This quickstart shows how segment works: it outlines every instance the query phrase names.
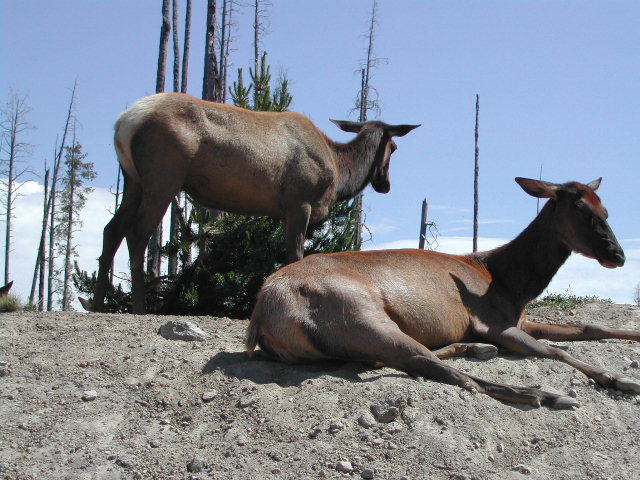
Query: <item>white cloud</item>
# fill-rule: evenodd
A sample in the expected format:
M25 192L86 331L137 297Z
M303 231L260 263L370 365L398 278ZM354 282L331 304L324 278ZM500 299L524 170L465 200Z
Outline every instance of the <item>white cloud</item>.
M563 293L569 291L575 295L586 296L594 295L603 298L609 298L616 303L627 304L633 302L634 287L640 283L640 239L625 239L620 241L627 258L624 268L607 269L600 266L596 261L573 253L553 279L546 291L554 293ZM440 236L434 250L454 254L462 254L469 253L472 249L472 237ZM417 240L397 240L376 245L367 245L365 249L384 249L417 248ZM479 250L488 250L506 243L510 240L498 238L487 238L479 237L478 242Z
M640 282L640 238L621 240L627 256L627 264L622 268L610 270L601 267L597 262L578 255L572 255L553 280L547 291L554 292L564 292L568 290L577 295L596 295L600 297L609 298L618 303L632 303L634 287ZM36 182L26 182L23 191L24 195L17 200L13 228L13 232L10 279L14 280L13 292L19 295L24 300L28 299L40 236L42 217L43 187ZM98 269L97 259L101 252L103 228L110 219L114 201L113 195L107 189L97 188L90 196L82 213L83 228L75 234L75 242L78 246L79 257L78 261L81 268L90 272ZM455 254L463 254L471 251L472 242L470 237L441 235L437 240L435 250ZM365 244L366 249L417 248L417 240L396 240L391 242ZM115 271L128 277L128 253L124 242L115 258ZM508 242L508 239L480 237L479 250L488 250ZM0 255L0 272L4 273L4 255ZM3 222L0 226L0 238L4 239L5 226Z

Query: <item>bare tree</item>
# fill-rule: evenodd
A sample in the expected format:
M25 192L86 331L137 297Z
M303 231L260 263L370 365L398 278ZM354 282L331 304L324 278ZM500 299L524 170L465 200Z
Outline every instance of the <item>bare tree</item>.
M479 111L480 107L479 100L479 96L477 93L476 98L475 134L475 140L474 185L474 208L473 231L473 252L477 252L478 245L478 218L479 196L479 122Z
M171 26L170 7L169 0L163 0L162 7L162 22L160 32L160 36L158 62L156 82L156 94L165 91L165 79L168 50L169 34L171 30ZM147 268L147 274L152 277L159 277L161 269L161 249L163 233L161 222L152 236L148 245Z
M187 91L188 74L189 52L190 43L191 21L191 0L186 0L185 27L182 68L181 83L181 87L180 91L184 93Z
M637 306L640 306L640 283L638 283L635 288L634 293L634 301Z
M382 59L376 57L374 51L375 33L377 25L378 5L377 0L373 0L371 12L365 37L367 42L367 52L366 59L361 64L360 72L361 74L361 88L356 98L355 107L358 112L359 121L367 121L369 110L379 114L380 110L379 98L376 89L371 85L370 81L374 70ZM353 248L360 249L362 242L362 238L363 216L362 212L363 198L363 193L359 193L354 200L355 217L357 222L356 243Z
M77 86L77 79L73 86L62 138L58 151L55 158L52 178L46 210L49 217L49 238L48 261L47 284L47 311L51 311L53 307L53 296L54 290L53 286L55 266L54 243L56 220L56 195L59 172L60 167L64 150L66 146L66 140L71 120L75 102L75 94ZM44 249L46 245L43 238L40 245ZM39 254L35 264L38 269L38 260L42 257ZM46 236L46 232L44 230L41 235Z
M180 91L180 66L179 62L180 50L178 34L178 0L172 0L173 20L173 56L174 60L173 65L173 91L176 92ZM170 211L169 230L169 243L173 243L177 240L178 234L179 222L177 217L178 213L178 205L175 199L171 203ZM177 271L177 263L178 261L177 250L170 249L167 260L167 266L169 275L175 275Z
M262 53L260 49L260 42L261 38L267 31L267 26L269 10L267 8L271 6L271 2L264 0L254 0L254 71L256 75L259 70L261 61ZM257 105L260 94L255 87L254 90L254 105Z
M219 101L220 97L220 84L218 68L218 63L216 49L216 20L217 0L207 0L206 34L203 83L202 98L211 101Z
M236 0L223 0L221 16L220 38L219 45L220 56L219 61L219 68L221 95L220 101L224 103L226 102L228 76L229 58L233 38L231 34L232 30L236 26L234 22L234 14L236 11L237 4Z
M4 211L6 225L5 240L5 255L4 284L9 284L10 268L11 237L14 203L19 195L20 186L19 181L29 170L24 164L25 159L32 154L32 145L24 141L22 137L34 128L26 119L31 110L27 102L27 96L20 96L17 92L10 91L8 100L5 105L0 111L0 174L5 177L2 181L2 196L1 200Z

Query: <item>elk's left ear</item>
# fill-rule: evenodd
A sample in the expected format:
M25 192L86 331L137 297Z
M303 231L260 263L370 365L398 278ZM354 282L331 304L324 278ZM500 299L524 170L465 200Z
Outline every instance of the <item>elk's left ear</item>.
M402 125L388 125L385 127L385 131L389 136L394 137L401 137L405 135L411 131L421 126L421 124L417 125L408 125L404 124Z
M602 179L602 177L599 178L587 184L587 186L593 190L595 193L599 189Z
M365 122L343 121L331 119L329 120L336 125L342 130L348 132L355 133L359 133L363 126Z
M530 179L520 177L516 177L515 180L525 192L532 196L539 198L555 198L559 186L560 185L540 180Z

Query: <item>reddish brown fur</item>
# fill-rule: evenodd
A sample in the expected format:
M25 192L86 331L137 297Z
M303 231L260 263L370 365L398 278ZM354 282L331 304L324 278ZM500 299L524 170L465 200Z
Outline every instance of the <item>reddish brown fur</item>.
M572 250L597 258L605 266L622 266L624 255L606 221L606 211L595 193L600 181L585 185L576 183L558 184L525 179L515 179L531 195L550 199L535 220L512 242L491 251L460 256L420 250L401 250L354 252L311 256L285 267L267 279L259 295L248 330L247 349L252 350L258 345L273 355L289 362L328 358L380 362L409 373L474 389L502 400L563 408L575 405L575 400L535 389L498 384L467 375L444 364L441 359L464 354L483 357L495 355L497 345L519 353L557 359L568 363L603 385L640 393L640 381L612 374L574 359L564 351L536 341L541 337L564 341L602 338L621 338L640 341L640 331L627 331L588 326L558 326L529 322L523 314L524 306L543 291Z

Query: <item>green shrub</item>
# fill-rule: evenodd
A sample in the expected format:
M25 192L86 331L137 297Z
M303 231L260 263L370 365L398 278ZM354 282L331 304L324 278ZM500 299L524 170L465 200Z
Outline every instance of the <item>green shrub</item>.
M22 304L20 300L17 296L11 294L7 294L9 295L0 296L0 312L14 312L22 309Z
M570 309L588 303L597 302L612 303L611 299L605 299L595 296L580 296L572 294L568 289L565 293L548 293L544 296L536 299L529 303L526 308L529 309L540 307L548 307L556 309Z

